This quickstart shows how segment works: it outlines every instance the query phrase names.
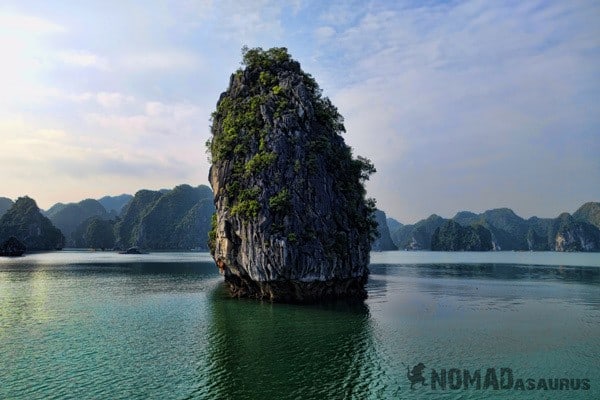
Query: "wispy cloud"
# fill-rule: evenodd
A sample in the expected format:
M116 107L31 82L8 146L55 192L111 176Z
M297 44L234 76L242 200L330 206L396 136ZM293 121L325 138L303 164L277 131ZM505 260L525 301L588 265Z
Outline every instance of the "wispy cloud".
M120 62L120 66L125 69L136 70L197 70L201 68L203 64L202 59L196 54L192 52L186 51L169 50L158 52L148 52L124 56Z
M379 198L383 208L408 220L434 212L452 214L459 209L501 206L540 210L545 214L556 208L556 202L571 203L575 196L559 195L555 202L539 204L541 193L554 193L554 184L541 178L541 169L551 168L555 179L565 180L577 170L588 177L579 182L576 196L580 196L591 179L600 179L600 167L586 162L591 154L583 145L600 124L600 113L591 109L591 93L600 94L600 83L596 78L599 64L600 30L593 17L600 15L599 6L593 3L539 2L534 8L528 3L494 3L473 1L426 6L371 10L336 35L336 41L328 44L336 57L326 59L327 50L321 52L330 70L328 78L333 82L335 102L346 117L349 140L359 151L373 158L380 171L369 187ZM390 190L390 176L394 176L405 191ZM479 159L476 168L461 169L463 161ZM561 154L562 162L550 157L551 153ZM471 186L477 194L465 196ZM534 191L538 196L517 196ZM439 200L439 193L445 193L444 201ZM600 150L597 140L591 147ZM406 204L398 204L399 195ZM340 63L339 52L346 62ZM456 180L469 176L467 181Z
M330 26L321 26L316 29L314 33L316 38L319 40L324 40L332 38L335 34L335 29Z
M22 14L15 14L5 13L0 11L0 33L11 33L44 34L51 34L68 32L67 31L66 27L47 19L38 16Z
M100 69L105 70L109 68L109 63L107 59L91 52L83 50L74 51L73 49L68 51L63 51L58 54L58 59L64 63L68 65L79 67L85 67L96 68Z
M134 97L129 95L125 95L121 93L115 92L101 92L96 94L96 99L98 103L102 106L106 108L115 108L120 106L126 103L131 103L134 101Z
M89 113L85 117L90 124L124 135L156 139L155 135L157 134L182 138L199 134L198 126L208 120L209 112L195 105L187 103L166 104L156 101L151 101L138 105L141 110L131 113L125 113L117 111L112 113L101 112Z

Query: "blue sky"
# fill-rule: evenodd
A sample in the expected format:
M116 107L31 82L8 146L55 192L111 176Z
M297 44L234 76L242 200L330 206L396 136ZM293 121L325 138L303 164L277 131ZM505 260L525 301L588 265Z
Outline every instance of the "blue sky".
M0 7L0 139L1 195L13 198L28 194L44 209L56 203L173 186L180 183L207 184L208 166L204 143L209 136L209 117L232 72L239 67L241 46L284 46L312 74L346 119L346 140L358 154L372 159L379 171L368 184L369 195L377 198L379 207L406 224L435 213L448 217L461 210L481 211L498 207L510 207L523 216L555 216L562 211L572 212L585 201L600 201L600 2L594 1L303 1L110 1L84 2L4 1Z

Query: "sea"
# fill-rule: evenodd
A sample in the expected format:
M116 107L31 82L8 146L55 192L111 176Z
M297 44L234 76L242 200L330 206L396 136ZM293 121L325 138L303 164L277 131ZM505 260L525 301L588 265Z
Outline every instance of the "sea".
M0 258L0 399L449 399L600 399L600 253L515 252L372 252L367 301L355 303L339 302L316 305L273 304L254 300L230 298L208 253L154 253L143 255L122 255L110 252L65 251L25 255L19 258Z

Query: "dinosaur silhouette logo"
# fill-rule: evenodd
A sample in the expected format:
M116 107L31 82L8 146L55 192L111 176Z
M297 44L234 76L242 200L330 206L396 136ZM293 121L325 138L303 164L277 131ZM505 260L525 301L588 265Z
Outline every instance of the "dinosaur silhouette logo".
M423 374L425 367L424 363L419 363L411 369L405 364L407 371L407 377L411 384L411 389L414 389L414 385L417 383L421 383L422 386L427 386L426 380Z

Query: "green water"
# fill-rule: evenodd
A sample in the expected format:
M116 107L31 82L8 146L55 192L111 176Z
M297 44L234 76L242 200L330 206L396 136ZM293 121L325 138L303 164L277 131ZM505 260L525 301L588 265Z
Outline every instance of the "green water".
M362 304L333 304L317 306L276 305L228 298L214 265L206 254L170 253L130 256L106 253L60 252L0 260L0 399L334 399L437 398L460 399L497 398L600 398L600 254L491 253L486 264L485 255L469 253L394 252L373 254L367 301ZM515 379L565 378L589 379L589 390L533 390L456 388L432 387L431 373L451 369L481 371L483 384L487 368L510 368ZM427 387L417 383L411 391L405 364L411 367L423 362Z

